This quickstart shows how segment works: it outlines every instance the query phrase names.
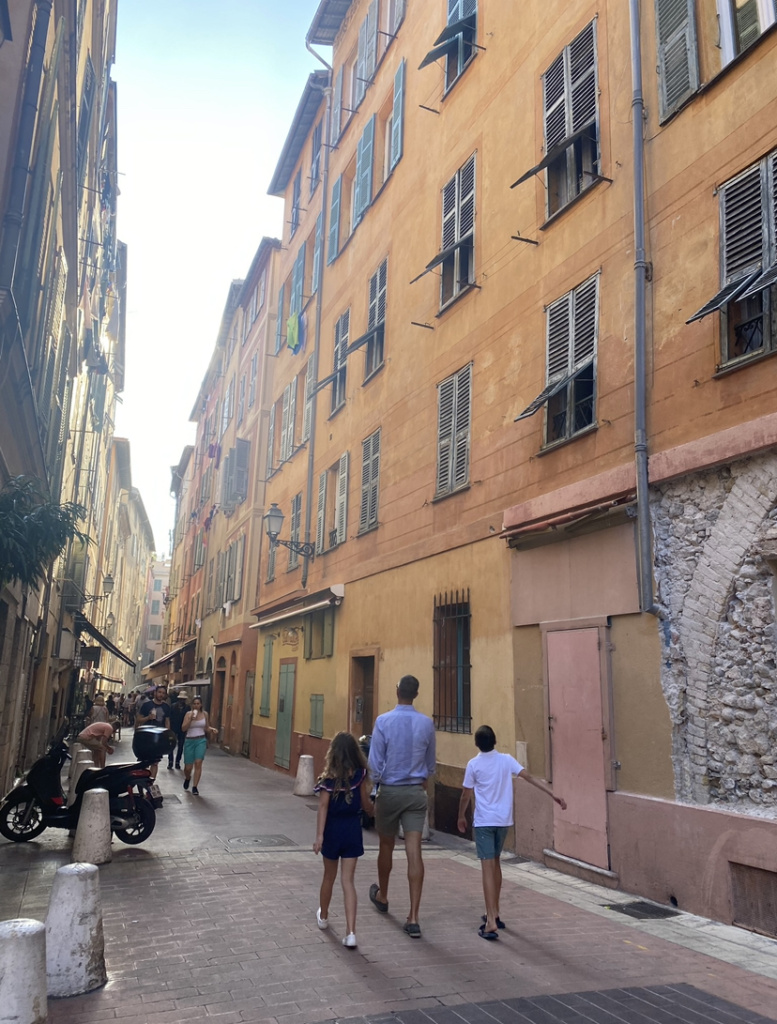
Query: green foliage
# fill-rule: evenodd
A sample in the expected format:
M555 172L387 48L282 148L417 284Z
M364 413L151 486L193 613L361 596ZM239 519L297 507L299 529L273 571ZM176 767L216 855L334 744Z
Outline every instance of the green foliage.
M36 586L73 537L88 543L88 539L77 527L77 523L85 518L87 509L74 502L58 504L47 501L39 480L21 476L10 479L0 490L0 583L18 581L26 585Z

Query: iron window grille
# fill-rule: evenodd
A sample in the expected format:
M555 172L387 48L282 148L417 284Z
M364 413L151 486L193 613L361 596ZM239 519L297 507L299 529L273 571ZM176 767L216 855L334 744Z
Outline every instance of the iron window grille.
M433 624L434 636L434 660L433 667L434 689L434 708L433 717L436 729L440 731L469 734L472 730L471 707L471 678L470 645L471 622L469 589L435 595Z

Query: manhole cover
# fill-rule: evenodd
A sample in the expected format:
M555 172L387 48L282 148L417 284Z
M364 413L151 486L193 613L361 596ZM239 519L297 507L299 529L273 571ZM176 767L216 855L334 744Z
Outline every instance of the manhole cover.
M265 835L263 836L251 836L230 838L226 840L227 845L232 846L238 845L255 846L266 848L293 846L298 845L284 835Z
M679 911L659 905L643 901L635 901L625 904L608 904L602 905L609 909L618 912L639 920L661 919L679 916Z

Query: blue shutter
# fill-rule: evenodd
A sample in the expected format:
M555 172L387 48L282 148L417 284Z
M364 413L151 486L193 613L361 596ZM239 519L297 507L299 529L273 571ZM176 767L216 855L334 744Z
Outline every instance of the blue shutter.
M314 247L312 266L311 285L311 295L316 294L318 289L318 280L320 272L321 257L322 251L322 239L323 211L319 211L316 221Z
M361 205L359 216L360 218L371 203L373 186L373 154L376 117L374 113L365 127L361 140L362 148L362 165L359 186L359 194Z
M405 60L403 59L395 75L394 82L394 91L392 121L390 157L390 170L392 170L401 158L403 151L403 117L405 70Z
M327 264L332 263L337 257L339 250L339 230L340 208L342 185L342 176L339 176L334 185L332 191L330 210L330 219L328 239Z
M343 85L344 67L341 66L336 77L332 110L331 133L331 142L336 142L340 135L341 127L341 120Z

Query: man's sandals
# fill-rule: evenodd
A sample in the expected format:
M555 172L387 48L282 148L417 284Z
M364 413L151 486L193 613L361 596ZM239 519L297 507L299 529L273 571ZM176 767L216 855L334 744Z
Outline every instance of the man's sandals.
M369 895L370 900L379 912L383 913L387 913L389 908L388 902L384 902L377 899L377 895L380 890L379 885L374 883L370 886Z

